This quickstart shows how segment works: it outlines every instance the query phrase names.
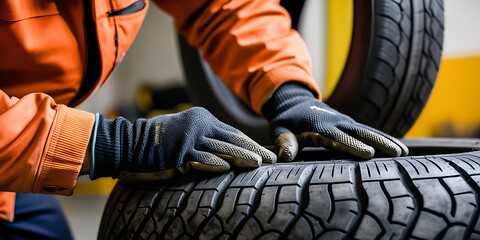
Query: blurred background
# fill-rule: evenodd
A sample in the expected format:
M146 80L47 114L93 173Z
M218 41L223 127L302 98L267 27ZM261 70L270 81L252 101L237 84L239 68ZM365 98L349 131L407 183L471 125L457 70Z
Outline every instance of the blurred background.
M86 102L78 108L88 111L104 113L111 117L121 115L130 119L183 110L191 106L186 90L172 19L152 4L141 31L123 61L114 72L107 83ZM445 36L443 56L438 78L429 101L417 122L405 137L480 137L480 113L478 105L480 101L480 29L478 25L480 21L480 0L444 0L445 12ZM312 56L315 76L326 95L335 87L335 81L339 76L347 54L351 32L351 20L353 16L353 0L309 0L306 4L300 30L306 41ZM62 204L76 239L96 239L102 212L109 193L116 182L111 179L102 179L92 182L86 178L80 178L72 197L58 197Z

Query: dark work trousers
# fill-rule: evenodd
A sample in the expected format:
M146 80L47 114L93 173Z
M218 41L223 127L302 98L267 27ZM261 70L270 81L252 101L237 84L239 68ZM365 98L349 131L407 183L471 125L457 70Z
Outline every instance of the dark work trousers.
M51 239L68 240L73 239L70 230L57 199L53 196L49 195L25 193L20 193L16 195L14 222L5 222L0 219L0 239Z

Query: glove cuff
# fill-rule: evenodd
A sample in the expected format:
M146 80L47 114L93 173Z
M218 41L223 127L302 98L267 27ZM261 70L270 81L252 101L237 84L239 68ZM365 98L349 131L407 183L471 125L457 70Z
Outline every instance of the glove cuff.
M280 86L273 94L265 103L262 108L262 113L269 122L276 117L280 113L298 104L312 99L316 100L314 93L312 93L308 87L304 85L294 82L286 83Z
M90 153L87 154L90 154L90 166L89 177L91 180L95 180L96 179L95 176L95 148L97 135L98 129L98 120L100 115L101 114L97 113L95 115L95 120L93 129L92 134L90 140Z
M94 180L101 177L114 176L119 175L116 174L120 160L120 146L117 144L115 144L115 139L112 137L116 135L111 133L113 121L108 120L104 115L98 114L96 118L96 124L97 129L92 133L97 135L91 137L96 140L92 148L92 168L90 174L90 179Z

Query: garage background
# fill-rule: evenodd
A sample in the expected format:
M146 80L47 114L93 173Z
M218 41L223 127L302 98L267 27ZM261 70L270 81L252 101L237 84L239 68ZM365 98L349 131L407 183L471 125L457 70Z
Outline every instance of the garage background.
M418 120L406 137L433 137L437 136L480 137L480 113L478 105L480 101L480 30L478 30L480 1L474 0L444 0L446 25L445 32L444 52L438 78L429 102ZM147 85L158 88L185 84L171 18L155 7L151 7L139 35L121 65L113 74L107 84L88 101L81 105L81 109L93 112L110 113L112 117L122 109L133 109L139 87ZM351 0L311 0L306 3L306 11L301 30L311 52L314 66L314 73L317 79L326 79L318 82L327 95L332 90L344 64L349 45L353 4ZM109 179L102 179L93 183L86 178L81 178L72 197L59 197L68 218L76 239L95 239L103 208L109 193L116 181Z

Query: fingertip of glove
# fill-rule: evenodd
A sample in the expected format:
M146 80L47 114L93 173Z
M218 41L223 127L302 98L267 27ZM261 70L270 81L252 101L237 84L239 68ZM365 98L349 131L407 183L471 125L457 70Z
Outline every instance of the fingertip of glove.
M395 157L407 156L409 154L409 150L407 146L405 146L402 142L398 141L395 145L392 146L393 149L392 149L395 153L391 155Z
M280 134L275 141L275 145L277 146L278 152L278 159L283 162L289 162L293 161L297 154L299 150L299 147L298 142L294 134L290 132Z
M230 170L230 166L229 164L225 162L225 164L217 164L215 165L211 164L207 164L194 161L187 163L188 167L190 167L194 169L199 171L212 172L224 172Z
M391 142L392 140L395 145L395 149L397 150L397 156L395 157L407 156L409 154L409 150L407 146L402 142L398 139L390 136L389 135Z
M389 156L396 157L400 157L402 155L402 151L403 152L401 147L396 145L390 145L390 149L383 149L382 153L387 154Z
M271 163L271 164L275 164L277 161L277 155L276 155L272 152L269 151L268 155L266 155L268 156L264 158L264 162Z
M375 151L371 152L363 152L358 155L358 157L365 160L369 160L373 158L375 154Z
M373 158L375 155L375 149L372 147L367 145L362 148L355 149L354 151L343 151L345 152L353 155L354 156L364 160L368 160ZM339 150L341 150L340 148Z
M273 164L277 162L277 155L271 151L264 147L262 147L263 152L260 154L261 158L260 160L264 162Z
M282 146L281 146L278 153L278 158L283 162L292 162L296 155L296 152L292 151L291 147L289 146L284 146L286 145Z
M249 156L246 155L242 156L234 156L226 154L218 154L218 153L214 155L218 157L227 164L229 162L238 167L245 168L256 168L260 166L261 166L262 160L263 157L255 153Z
M409 150L407 146L402 142L399 139L395 138L392 137L394 141L398 147L400 151L399 156L407 156L409 154Z
M400 145L400 147L402 151L401 156L405 156L409 155L409 150L407 146L402 143L402 145Z

